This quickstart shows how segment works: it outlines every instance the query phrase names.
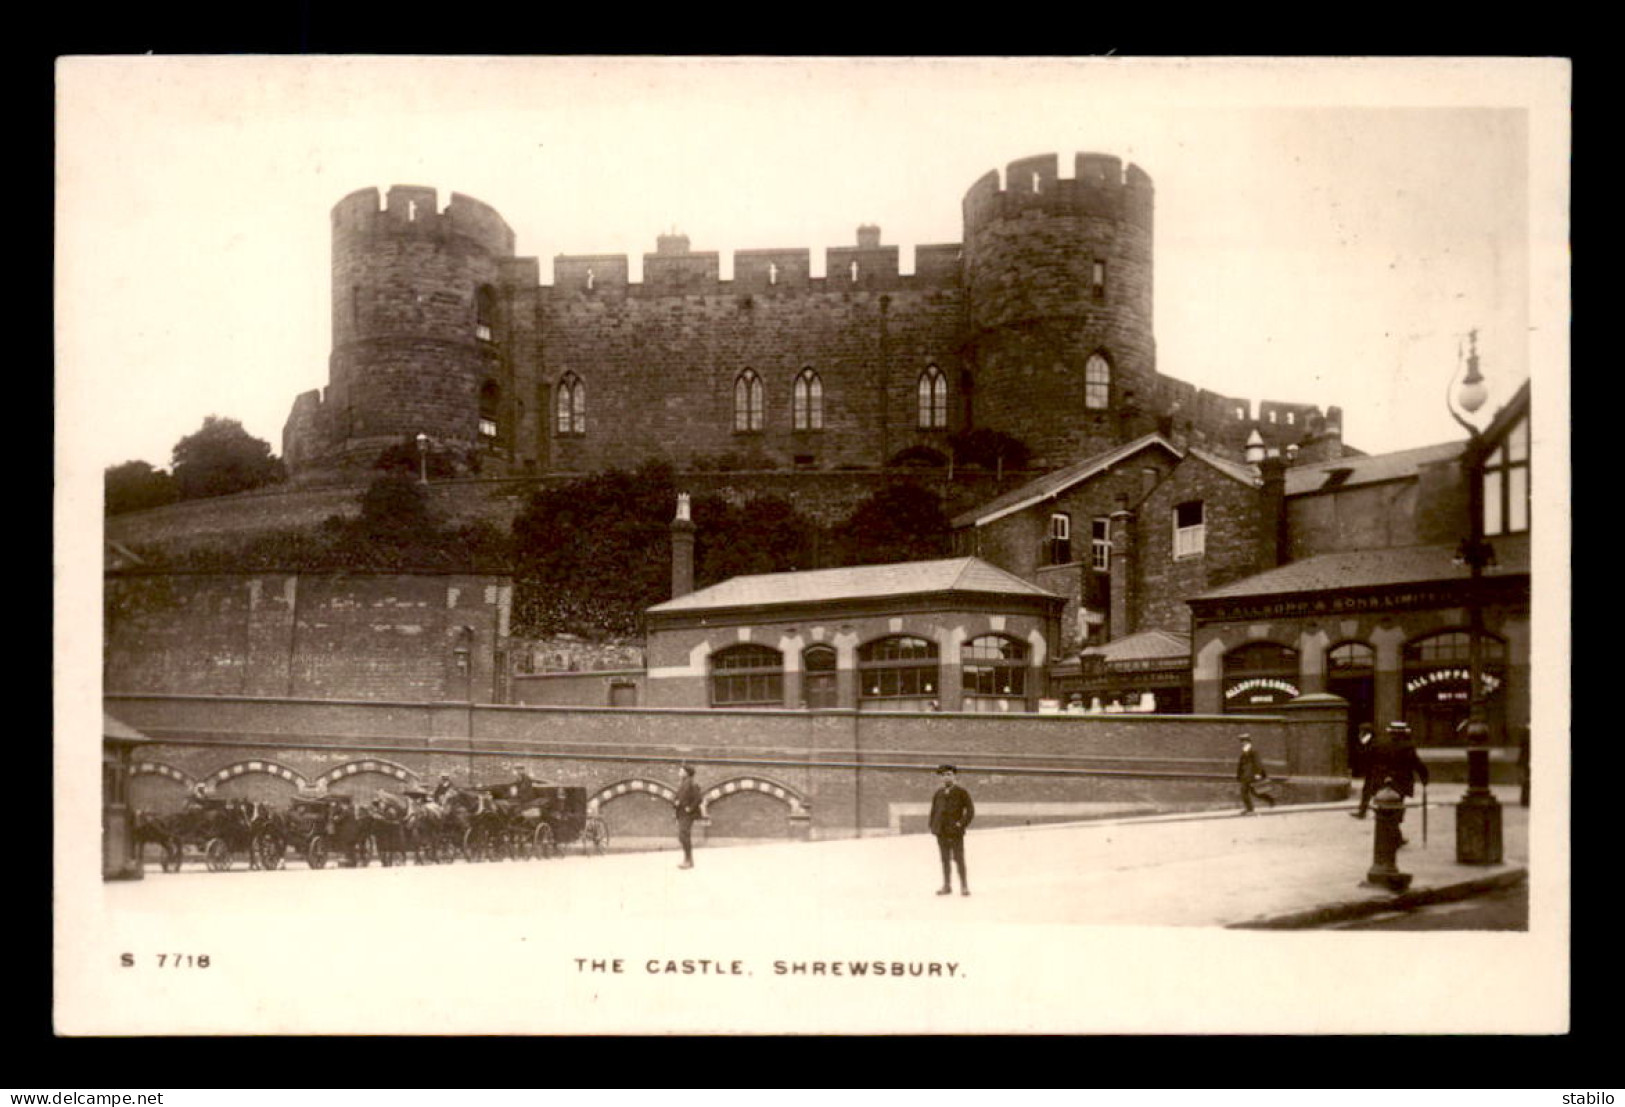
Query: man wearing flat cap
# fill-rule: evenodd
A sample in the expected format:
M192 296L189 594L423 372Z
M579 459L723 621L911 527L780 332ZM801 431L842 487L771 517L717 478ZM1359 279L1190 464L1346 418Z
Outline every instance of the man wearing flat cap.
M1266 801L1271 807L1275 806L1275 799L1268 792L1260 790L1259 782L1269 779L1248 733L1244 733L1239 736L1241 751L1238 761L1236 775L1243 807L1242 815L1255 815L1252 801L1255 796Z
M943 884L937 895L951 895L950 859L957 865L962 895L969 895L964 847L964 835L975 814L974 804L968 792L957 783L957 769L951 765L942 765L936 770L942 785L933 796L929 825L938 842L943 876Z
M680 782L675 795L674 805L677 823L677 836L685 858L679 865L680 869L693 869L692 838L692 824L703 815L700 791L695 781L695 769L686 763L680 766Z

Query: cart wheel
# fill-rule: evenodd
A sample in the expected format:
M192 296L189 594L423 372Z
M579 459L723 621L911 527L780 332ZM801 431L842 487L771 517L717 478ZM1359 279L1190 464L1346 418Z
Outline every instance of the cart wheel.
M601 817L595 816L587 818L584 828L584 841L593 853L600 855L607 853L609 841L609 834L607 826Z
M549 859L557 855L557 847L552 828L550 824L543 822L537 828L534 835L534 847L536 855L543 859Z
M321 869L326 866L328 859L328 846L325 837L321 835L315 835L310 840L307 846L306 853L307 866L311 869Z
M228 845L222 838L212 838L205 845L205 861L209 871L215 872L228 871L231 865L231 853Z
M278 831L267 831L256 838L254 851L262 868L268 871L278 870L284 867L286 843Z

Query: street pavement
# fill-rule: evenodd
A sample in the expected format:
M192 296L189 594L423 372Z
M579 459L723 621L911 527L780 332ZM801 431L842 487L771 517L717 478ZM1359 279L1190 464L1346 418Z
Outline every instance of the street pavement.
M1374 818L1351 820L1352 802L1261 809L1255 818L1231 810L970 831L967 841L972 896L937 896L940 869L935 841L926 834L809 843L789 842L696 850L696 868L679 871L673 850L475 864L307 871L299 860L278 872L149 872L145 880L106 886L110 903L143 911L186 910L208 900L216 911L252 914L272 905L341 915L359 902L383 914L456 904L477 907L482 914L591 918L612 905L619 919L692 920L884 921L947 924L1157 925L1183 927L1285 928L1322 926L1412 905L1484 894L1516 883L1528 875L1528 810L1517 805L1516 789L1496 789L1503 806L1504 863L1471 867L1455 863L1454 806L1462 786L1432 788L1425 843L1420 806L1407 810L1398 867L1414 877L1404 896L1362 883L1372 863Z

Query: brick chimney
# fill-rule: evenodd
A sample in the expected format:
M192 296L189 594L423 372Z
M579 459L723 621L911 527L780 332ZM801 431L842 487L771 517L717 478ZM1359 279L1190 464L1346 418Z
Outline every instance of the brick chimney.
M1285 480L1286 462L1277 454L1272 454L1258 462L1263 481L1260 491L1260 541L1259 560L1261 568L1272 568L1285 563L1289 558L1289 545L1285 497Z
M690 496L687 492L678 495L676 516L671 524L672 563L671 572L671 599L677 599L694 591L694 564L695 526L690 517Z
M1107 640L1116 640L1132 632L1131 624L1133 605L1131 575L1134 562L1133 535L1135 514L1124 506L1110 515L1110 601L1107 631Z
M857 244L859 248L871 249L880 247L881 228L877 225L865 224L859 226L857 230Z

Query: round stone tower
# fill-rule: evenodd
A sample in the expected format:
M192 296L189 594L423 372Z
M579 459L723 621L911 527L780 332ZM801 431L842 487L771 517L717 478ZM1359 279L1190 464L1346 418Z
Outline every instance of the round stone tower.
M454 192L444 212L437 209L435 189L392 185L382 208L377 188L360 189L341 200L332 210L332 347L327 388L313 434L318 444L303 452L308 461L363 460L404 439L426 433L441 448L474 450L480 442L483 412L505 388L497 292L499 259L513 257L514 234L494 208Z
M1055 154L1026 158L1008 164L1003 190L996 169L975 183L963 199L965 277L972 414L976 426L1009 433L1028 444L1035 465L1056 465L1099 453L1155 427L1156 380L1153 329L1153 188L1148 174L1107 154L1079 153L1072 179L1060 179Z

